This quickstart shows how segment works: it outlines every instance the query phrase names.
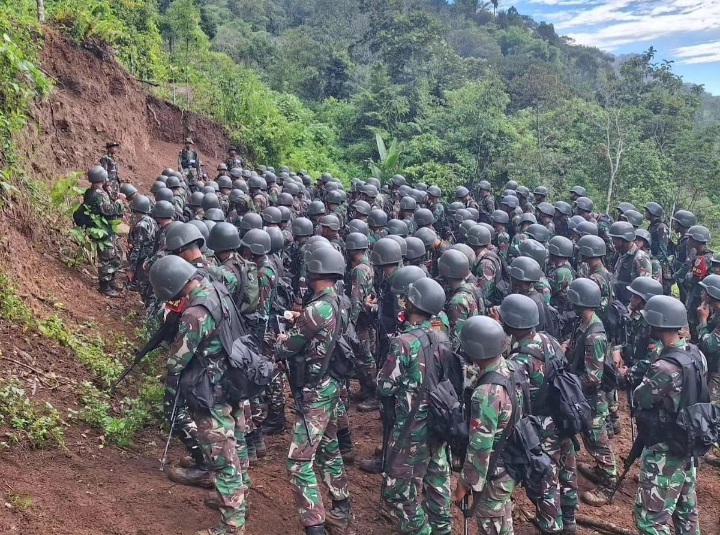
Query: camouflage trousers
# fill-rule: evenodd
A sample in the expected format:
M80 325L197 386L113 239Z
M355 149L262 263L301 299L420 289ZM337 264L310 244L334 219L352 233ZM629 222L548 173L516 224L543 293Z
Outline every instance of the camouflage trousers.
M340 399L336 407L336 412L337 426L338 430L342 430L349 429L350 425L349 420L349 413L348 413L350 404L349 399L349 390L347 382L340 382L341 387L339 395Z
M606 394L608 405L608 421L613 423L619 421L619 399L617 390L614 390Z
M367 369L375 369L375 361L373 354L375 343L375 333L373 327L364 327L358 326L356 329L358 339L363 349L361 354L355 354L355 365L360 368Z
M541 493L536 495L527 489L528 497L535 506L536 510L536 518L539 524L545 532L552 533L561 531L563 527L562 511L576 510L578 505L576 462L575 450L571 440L559 437L554 423L551 417L541 417L542 431L542 447L552 461L552 471L540 486Z
M325 522L325 511L316 475L313 469L313 462L317 465L323 481L327 487L333 500L337 501L349 498L348 482L339 448L337 437L337 406L340 402L340 392L342 385L333 378L328 377L315 387L303 389L302 407L304 415L296 414L287 462L293 496L304 527L320 525ZM306 422L310 435L309 437L304 422Z
M248 406L249 412L249 418L246 412L248 432L252 432L260 428L264 420L263 409L258 396L249 400Z
M605 392L598 392L594 400L591 395L588 399L590 406L594 408L591 429L582 435L584 445L588 452L595 460L598 468L603 474L607 480L614 480L617 476L617 471L615 459L608 437L606 425L606 421L608 418L608 405Z
M516 481L506 473L498 477L487 481L481 493L475 496L474 500L479 500L476 514L480 535L514 535L512 513L513 507L512 498L516 485Z
M276 414L280 415L284 414L285 400L285 383L286 385L285 373L278 369L267 388L268 408L268 414Z
M708 375L708 386L710 398L710 401L715 404L720 404L720 373L716 373L710 372Z
M246 508L245 496L247 488L243 479L241 463L237 456L235 434L236 422L232 415L232 408L227 403L217 403L208 411L199 411L194 415L198 430L198 440L220 500L221 524L232 529L245 526Z
M425 442L408 442L404 444L397 444L394 433L389 442L389 455L395 457L389 461L383 488L383 497L395 517L399 520L402 533L417 535L449 535L451 531L451 470L445 445L432 448ZM421 504L423 493L424 499Z
M109 282L114 279L116 273L120 270L121 264L121 254L117 236L111 235L107 239L95 242L98 256L98 278L100 282Z
M243 481L247 489L251 487L251 479L249 473L250 464L248 456L248 451L246 439L246 434L248 433L245 406L250 404L247 400L238 404L233 410L232 415L235 421L234 434L236 445L236 452L242 471Z
M181 394L178 398L174 419L172 413L175 397L176 387L168 384L166 384L164 400L164 410L167 420L172 426L172 434L182 442L189 454L197 463L201 464L204 462L199 447L197 432L197 425L187 406L185 399Z
M636 527L641 535L669 535L671 522L674 526L676 535L700 535L699 513L697 505L696 488L696 468L687 460L674 457L664 453L665 449L662 444L643 450L641 457L641 469L638 490L634 512Z

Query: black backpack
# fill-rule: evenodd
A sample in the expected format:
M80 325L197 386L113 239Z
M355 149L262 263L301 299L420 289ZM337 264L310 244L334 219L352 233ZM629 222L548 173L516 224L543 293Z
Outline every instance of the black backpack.
M350 310L350 304L349 298L343 294L339 294L336 302L329 299L324 300L333 307L334 313L338 319L338 327L336 333L336 341L332 346L331 350L323 363L323 371L320 376L324 375L325 370L328 370L331 376L338 381L345 381L353 376L354 368L355 354L361 354L363 349L353 326L349 324L344 325L342 319L342 310Z
M233 344L229 357L230 364L223 377L223 391L230 401L237 402L257 397L268 387L274 374L275 366L270 360L262 356L262 343L255 333L239 337Z
M606 310L604 317L602 318L608 339L608 343L615 345L621 345L627 343L627 328L629 324L629 313L627 307L620 301L616 299L609 304Z

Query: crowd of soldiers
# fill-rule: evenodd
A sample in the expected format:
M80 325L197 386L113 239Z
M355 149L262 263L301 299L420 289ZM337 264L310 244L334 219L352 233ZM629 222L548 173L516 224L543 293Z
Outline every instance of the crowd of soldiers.
M379 413L390 431L372 459L358 461L359 469L383 475L381 515L401 534L451 534L451 506L473 496L472 512L482 534L512 534L514 477L499 452L521 413L538 417L542 447L553 465L546 482L525 489L535 508L534 525L544 533L574 534L580 499L591 507L606 506L618 481L618 463L612 437L620 432L618 391L629 390L633 410L651 414L651 425L664 429L686 402L682 369L666 355L692 354L715 403L720 399L720 330L712 320L720 309L720 259L709 251L710 233L688 210L674 212L669 229L662 206L651 201L640 211L628 202L619 203L613 215L597 213L583 186L576 186L552 204L548 187L528 188L511 181L498 196L487 181L448 192L395 175L384 185L377 178L353 179L348 192L341 181L326 172L315 181L307 172L261 166L249 170L233 148L213 179L206 175L190 138L179 157L180 170L164 169L146 195L120 179L112 143L100 165L89 170L85 203L96 214L111 219L133 214L125 261L113 232L98 242L100 291L113 298L124 290L117 276L124 264L127 288L139 292L151 316L162 319L168 310L179 316L179 326L170 343L166 382L168 414L190 455L167 473L175 482L215 488L207 503L221 511L220 525L198 534L244 533L251 464L266 454L265 436L285 431L286 370L300 362L302 384L290 384L294 400L287 468L294 499L306 534L349 533L352 516L346 464L355 462L349 409ZM695 460L675 454L662 432L643 448L634 517L639 533L650 534L699 534ZM223 328L238 318L258 334L264 353L278 368L263 395L237 403L228 399L221 385L229 367ZM551 361L563 363L578 379L591 410L591 425L580 435L593 463L577 463L578 441L562 433L539 399ZM459 361L462 367L459 399L465 399L468 435L464 458L458 458L441 437L433 436L429 424L428 377L447 374ZM351 395L350 380L332 373L336 342L349 329L357 335L352 376L361 387ZM207 401L183 389L183 372L200 367L210 388ZM519 371L528 379L528 390L509 388L507 383ZM328 490L332 502L325 508L314 467ZM578 473L597 486L579 495ZM258 293L246 292L256 276ZM458 473L451 489L451 471Z

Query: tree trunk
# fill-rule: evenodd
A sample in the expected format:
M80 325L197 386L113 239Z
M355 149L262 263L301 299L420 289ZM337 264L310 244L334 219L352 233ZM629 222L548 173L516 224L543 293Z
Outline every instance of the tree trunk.
M37 0L38 19L40 23L45 23L45 13L44 0Z

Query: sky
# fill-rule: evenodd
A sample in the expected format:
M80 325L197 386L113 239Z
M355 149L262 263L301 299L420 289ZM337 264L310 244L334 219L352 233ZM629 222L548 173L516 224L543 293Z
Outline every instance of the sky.
M572 37L577 44L591 45L614 54L640 53L652 46L656 49L656 62L665 59L674 61L673 71L682 77L685 82L704 85L707 92L720 96L720 0L546 0L518 0L504 4L500 1L500 7L506 9L514 5L521 14L530 16L538 22L553 23L557 34Z

